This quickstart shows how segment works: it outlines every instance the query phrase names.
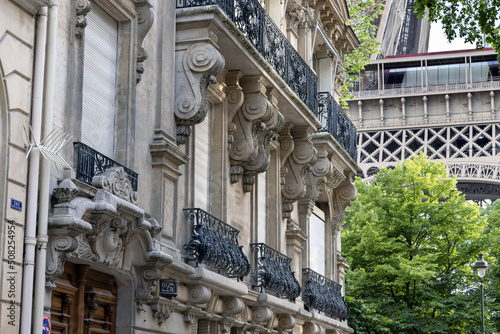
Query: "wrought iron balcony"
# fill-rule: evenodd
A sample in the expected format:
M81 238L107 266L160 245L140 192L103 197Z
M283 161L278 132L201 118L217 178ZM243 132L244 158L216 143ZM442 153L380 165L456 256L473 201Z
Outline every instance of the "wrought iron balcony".
M184 210L188 215L189 219L194 222L192 239L184 247L190 259L196 261L196 267L200 263L204 263L216 269L222 274L228 277L241 279L249 273L250 269L250 265L248 259L242 251L242 246L239 246L238 239L239 230L222 221L203 210L198 208L189 208Z
M299 284L292 271L290 266L291 258L288 257L263 243L254 243L250 245L256 256L256 269L252 276L257 287L259 287L262 293L266 289L273 291L280 297L284 297L292 301L300 295L301 289Z
M211 5L216 5L222 10L260 54L273 68L289 86L308 107L311 111L315 111L317 107L317 77L315 74L282 33L265 11L257 0L177 0L177 8L195 7Z
M302 272L304 280L303 299L304 303L308 310L313 309L320 311L333 318L337 318L344 320L348 317L350 310L341 293L342 286L339 284L323 276L308 268L304 268Z
M137 192L138 180L138 174L130 169L124 166L80 142L74 142L74 146L77 151L77 164L76 177L77 179L86 183L92 185L92 180L94 176L97 176L105 172L108 168L115 167L122 167L127 174L132 186L133 190Z
M318 95L318 118L322 124L322 128L317 131L320 132L329 132L338 141L351 157L356 161L357 157L357 148L356 144L357 132L356 128L351 121L343 111L339 104L335 100L329 92L320 92Z

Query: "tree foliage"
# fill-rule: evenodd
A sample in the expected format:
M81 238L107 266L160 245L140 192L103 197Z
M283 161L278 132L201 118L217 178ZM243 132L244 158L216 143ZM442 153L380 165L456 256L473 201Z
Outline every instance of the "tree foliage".
M359 74L370 61L370 55L380 53L379 47L380 45L376 38L377 26L373 24L383 12L384 2L373 0L347 0L350 18L346 21L346 25L350 25L359 41L359 46L352 53L345 55L344 66L346 73L346 80L342 86L341 90L342 94L340 101L343 108L347 108L347 104L345 100L354 97L348 89L353 86L353 83L359 80Z
M448 177L448 172L443 163L429 160L425 155L421 154L398 164L395 169L382 169L369 186L358 179L356 183L359 194L352 207L347 210L342 238L345 255L351 264L351 268L346 277L346 294L365 301L366 307L391 320L388 326L393 333L468 333L479 322L476 295L472 287L476 286L470 264L487 241L487 236L482 233L486 222L481 218L477 204L467 202L464 197L456 188L456 179Z
M428 10L429 19L434 22L441 21L446 35L449 41L453 40L457 35L465 39L466 42L474 44L480 49L484 47L485 43L490 44L500 55L500 0L477 0L459 1L437 0L415 0L415 12L422 18Z

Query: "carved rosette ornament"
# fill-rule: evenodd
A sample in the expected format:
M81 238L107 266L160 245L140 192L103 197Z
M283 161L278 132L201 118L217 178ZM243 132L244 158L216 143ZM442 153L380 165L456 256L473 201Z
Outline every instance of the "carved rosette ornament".
M270 140L277 140L277 134L284 125L284 119L277 106L277 98L272 90L267 91L259 77L246 77L241 80L243 88L244 98L240 108L235 114L232 120L232 124L234 124L234 131L232 132L233 142L229 150L229 155L231 163L231 183L237 183L241 175L243 175L243 189L246 193L252 191L255 180L255 176L267 170L270 163L270 150L269 146Z
M204 42L199 42L191 45L187 49L182 57L182 64L181 69L177 71L176 78L176 98L174 104L174 111L177 124L177 140L178 144L185 144L187 138L191 132L189 126L200 123L204 120L207 114L208 103L206 93L209 83L216 83L216 76L221 73L225 65L224 59L214 45Z
M301 127L292 128L291 134L294 139L294 150L287 159L284 165L286 172L284 176L285 182L282 189L283 203L283 218L290 218L293 210L293 203L303 198L306 194L307 189L306 184L306 175L311 165L314 165L318 159L318 153L311 139L311 133L313 129Z
M86 16L90 11L92 7L91 2L88 0L77 0L76 3L76 21L75 25L76 27L75 32L75 36L79 38L83 36L83 32L87 24Z
M137 64L136 68L137 72L136 83L139 83L141 80L141 76L144 72L144 62L148 57L148 53L142 46L142 44L146 35L152 26L154 19L153 11L152 6L148 0L136 0L137 23L138 25L138 38L137 43L138 47L137 54Z

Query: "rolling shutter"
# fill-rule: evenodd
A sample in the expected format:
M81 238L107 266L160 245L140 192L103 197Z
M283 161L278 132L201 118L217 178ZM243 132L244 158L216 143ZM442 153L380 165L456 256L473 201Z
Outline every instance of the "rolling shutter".
M195 173L194 178L194 183L195 187L194 192L194 197L195 206L208 212L209 206L209 189L210 155L210 110L204 121L194 126L194 138L195 142L194 153L194 169Z
M98 5L93 5L92 9L87 16L88 25L85 30L83 85L81 141L101 153L113 159L114 148L116 99L116 84L118 37L118 23Z

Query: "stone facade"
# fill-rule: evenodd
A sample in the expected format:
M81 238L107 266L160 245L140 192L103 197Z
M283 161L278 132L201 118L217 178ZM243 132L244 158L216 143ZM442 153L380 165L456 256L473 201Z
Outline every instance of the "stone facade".
M38 332L50 321L52 331L64 333L96 332L103 333L352 333L345 319L350 312L342 296L346 264L340 253L340 227L346 206L357 197L352 181L359 169L344 142L349 141L342 129L327 133L318 113L318 90L336 98L343 78L342 57L356 47L357 41L351 29L343 24L348 16L344 1L217 1L95 0L64 1L0 0L0 154L0 181L1 197L0 253L2 257L0 293L2 334ZM37 165L36 153L41 156L41 170Z

